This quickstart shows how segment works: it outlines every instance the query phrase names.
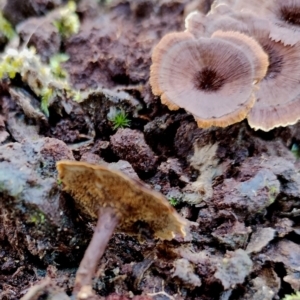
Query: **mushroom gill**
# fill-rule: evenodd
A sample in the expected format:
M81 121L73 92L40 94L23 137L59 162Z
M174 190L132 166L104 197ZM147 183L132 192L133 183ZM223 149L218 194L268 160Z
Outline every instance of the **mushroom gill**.
M223 39L229 42L231 42L238 47L248 55L253 63L254 66L255 80L258 81L262 80L266 74L267 70L268 70L269 60L268 56L256 40L251 37L239 32L233 31L222 31L218 30L212 34L212 38L218 38Z
M250 126L256 130L259 129L266 131L268 131L276 127L295 124L300 118L300 42L292 46L284 46L282 43L273 41L267 37L259 40L263 48L269 56L269 65L267 73L264 79L261 81L259 90L256 93L257 101L247 117Z
M266 1L265 7L263 11L266 18L271 21L271 29L270 36L273 40L281 42L286 45L294 45L300 41L300 0L284 0L286 1L278 0Z
M187 32L181 33L170 33L165 35L160 43L157 44L152 54L152 61L160 60L162 61L168 56L170 47L176 44L176 43L180 43L189 40L193 38L192 34ZM161 86L163 85L164 79L161 75L163 75L159 72L160 64L152 64L151 69L150 83L152 88L153 95L160 95L163 93L163 89ZM168 106L170 110L178 110L180 107L174 103L169 103ZM161 103L166 104L163 99Z
M300 41L300 0L265 0L267 1L255 0L248 1L240 0L215 0L212 6L211 12L215 13L218 7L222 5L227 5L233 12L240 13L251 12L262 18L267 19L270 23L270 36L273 40L282 42L285 45L294 45Z
M217 126L224 127L240 121L244 119L255 101L253 90L254 73L253 66L248 57L240 49L229 42L215 38L203 38L195 39L191 37L172 44L169 38L163 38L155 48L152 55L153 62L150 75L150 82L154 94L161 97L162 103L166 104L170 109L176 109L180 107L191 113L194 117L199 127L206 128L212 126ZM161 55L161 50L167 47L167 51ZM174 33L174 35L186 35L186 33Z
M269 65L266 75L260 83L259 88L255 93L256 101L247 118L250 126L256 130L260 129L266 131L268 131L276 127L291 125L297 122L300 118L300 41L293 46L285 46L283 43L274 41L270 37L270 23L266 20L256 17L252 14L248 13L232 13L231 17L236 18L247 26L247 34L256 40L268 55L269 59Z

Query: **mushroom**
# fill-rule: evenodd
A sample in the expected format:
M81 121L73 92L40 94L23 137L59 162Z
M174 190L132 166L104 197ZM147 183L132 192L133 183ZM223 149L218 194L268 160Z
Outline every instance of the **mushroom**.
M264 8L261 15L268 19L272 23L271 27L270 36L273 40L280 42L286 45L294 45L300 41L300 0L284 0L286 1L279 0L265 1Z
M250 13L236 13L232 12L231 17L237 19L245 24L248 28L246 33L257 41L268 56L269 60L269 64L267 72L265 76L261 81L259 85L259 89L255 92L256 102L247 117L249 125L256 130L260 129L266 131L268 131L276 127L282 126L286 126L294 124L300 119L300 84L299 80L300 76L300 42L292 46L287 46L270 38L270 25L268 21L257 17Z
M161 97L161 101L165 104L172 110L183 108L192 114L197 122L198 126L205 128L212 126L217 126L224 127L243 120L255 102L253 91L254 73L253 66L246 54L232 43L216 38L211 39L207 38L202 38L196 39L188 32L181 33L172 33L163 38L154 49L152 57L152 63L150 75L150 84L154 94Z
M258 0L253 0L249 1L239 0L231 1L233 0L217 0L213 3L212 12L219 4L225 4L229 6L233 10L237 12L243 12L250 11L261 17L266 19L271 22L271 27L270 36L273 40L282 42L286 45L294 45L300 41L300 0L268 0L264 1Z
M196 10L206 14L207 13L208 13L214 0L192 0L191 2L187 3L187 4L184 9L184 15L185 17L191 12Z
M300 84L299 80L300 76L300 42L292 46L284 46L282 43L273 41L269 38L264 39L260 38L263 49L269 54L269 65L267 73L263 80L261 81L259 90L256 93L257 101L247 117L249 125L256 130L260 129L266 131L268 131L276 127L282 126L286 126L294 124L300 119Z
M138 221L143 221L149 225L157 238L171 240L176 235L185 236L188 228L189 221L180 216L163 195L148 188L140 182L131 179L119 171L111 170L108 167L73 161L59 161L57 164L57 169L65 191L69 193L74 199L77 206L83 214L92 219L98 219L94 234L81 262L76 275L74 292L77 293L89 287L91 290L91 282L98 262L103 254L107 244L115 228L119 231L125 232L133 234L137 234L137 230L134 225Z
M263 79L268 69L269 61L268 55L264 51L257 41L251 37L239 32L233 31L224 31L218 30L212 34L212 38L219 38L231 42L238 47L248 55L254 66L255 80L259 81Z
M215 12L216 7L220 6L221 5L226 5L236 12L241 12L254 11L260 13L261 13L262 9L262 5L263 6L265 2L258 0L244 1L246 0L215 0L212 5L211 12ZM274 1L272 0L269 2Z
M248 1L240 0L215 0L212 6L211 12L215 12L217 7L224 4L229 7L234 11L238 13L243 12L251 12L262 18L264 18L270 21L270 35L271 39L281 42L285 45L294 45L298 42L300 42L300 0L265 0L267 1L255 0Z
M247 27L245 24L225 13L210 13L206 15L202 13L196 11L191 13L186 17L185 22L185 27L187 32L191 33L194 37L198 38L203 37L210 37L216 30L229 31L234 30L238 31L243 32L247 31ZM224 7L224 11L227 11L227 6L223 5L222 6L223 9Z

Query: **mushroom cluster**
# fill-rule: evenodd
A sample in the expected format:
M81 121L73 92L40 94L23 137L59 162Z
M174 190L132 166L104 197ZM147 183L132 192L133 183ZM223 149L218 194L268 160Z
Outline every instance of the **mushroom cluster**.
M188 15L185 22L186 30L182 32L171 33L163 37L153 50L150 80L153 94L161 97L162 103L167 105L170 110L184 109L193 115L199 127L206 128L212 126L224 127L235 123L247 118L249 125L256 130L268 131L276 127L295 124L300 118L300 0L289 0L285 1L275 0L260 1L228 0L215 0L209 13L193 12Z

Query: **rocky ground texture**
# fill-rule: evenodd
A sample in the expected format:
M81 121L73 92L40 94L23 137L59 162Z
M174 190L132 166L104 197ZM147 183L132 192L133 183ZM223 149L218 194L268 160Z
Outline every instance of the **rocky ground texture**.
M188 0L123 1L101 2L94 0L81 0L76 7L80 19L80 28L78 33L62 40L49 20L49 14L64 3L58 0L28 1L28 8L19 4L23 1L14 0L5 2L3 11L7 19L19 28L19 35L24 37L32 35L30 41L45 62L55 53L64 52L70 56L64 67L68 73L72 87L85 92L81 103L75 102L66 97L49 106L49 118L37 110L33 113L24 107L24 101L34 107L40 100L32 96L32 91L17 78L10 83L2 80L0 89L0 299L21 299L33 285L35 289L29 299L65 299L62 290L71 296L76 271L93 231L93 224L84 218L75 207L73 199L62 191L55 166L56 162L63 159L112 164L132 177L141 179L150 187L164 194L182 216L199 224L192 228L190 237L186 240L158 241L147 235L132 236L120 233L114 235L98 267L93 287L100 299L197 299L202 300L223 299L279 299L300 289L300 168L298 146L300 142L300 124L279 128L266 133L252 130L245 121L226 128L199 129L193 118L182 110L171 112L151 92L148 80L152 49L166 33L183 29L185 16L188 10ZM121 109L129 116L130 127L115 129L109 115L112 109Z

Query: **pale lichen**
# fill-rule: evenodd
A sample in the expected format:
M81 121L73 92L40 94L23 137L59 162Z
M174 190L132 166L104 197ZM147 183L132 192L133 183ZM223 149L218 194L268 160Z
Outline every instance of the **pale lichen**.
M17 49L9 48L0 56L0 78L5 79L6 78L12 80L19 74L23 82L27 84L30 88L41 100L41 109L47 117L49 115L48 106L54 101L55 97L66 95L71 98L75 96L76 93L70 86L66 75L62 77L62 68L60 72L60 76L58 76L57 72L60 67L57 58L55 65L53 62L49 65L42 63L40 56L36 52L34 48L23 48L19 50Z

